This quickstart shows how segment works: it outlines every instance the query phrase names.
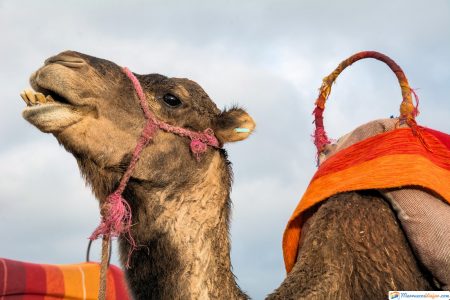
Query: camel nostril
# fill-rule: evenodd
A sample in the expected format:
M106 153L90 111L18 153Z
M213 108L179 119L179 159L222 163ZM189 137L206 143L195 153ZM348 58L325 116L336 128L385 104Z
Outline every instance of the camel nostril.
M55 56L53 56L49 58L45 61L45 65L51 64L53 63L60 64L67 67L74 68L79 68L86 64L84 60L72 52L71 51L67 51L59 54Z

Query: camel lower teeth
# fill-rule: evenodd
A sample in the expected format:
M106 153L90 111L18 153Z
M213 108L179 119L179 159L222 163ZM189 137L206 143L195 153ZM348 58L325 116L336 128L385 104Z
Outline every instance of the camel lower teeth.
M51 95L47 95L46 98L46 102L55 102L55 101Z

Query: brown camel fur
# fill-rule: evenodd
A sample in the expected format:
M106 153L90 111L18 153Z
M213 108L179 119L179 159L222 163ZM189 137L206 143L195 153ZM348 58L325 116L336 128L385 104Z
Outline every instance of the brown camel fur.
M199 162L190 151L188 139L159 130L150 145L146 147L123 195L132 208L133 218L132 236L141 247L131 255L131 268L125 270L127 280L135 299L244 299L249 298L239 288L231 271L229 233L230 193L232 174L225 150L208 149ZM57 139L76 159L82 174L101 203L116 187L130 160L133 149L145 121L137 96L129 80L115 63L74 52L68 51L48 59L43 67L32 75L30 81L34 91L28 91L22 95L28 105L22 114L28 121L44 132L52 133ZM299 262L283 283L269 298L280 299L381 299L386 297L388 290L425 290L431 287L416 260L390 208L378 194L361 192L337 195L318 208L314 216L310 218L308 232L302 242ZM187 79L169 78L158 74L136 75L143 86L150 109L159 120L196 131L212 128L221 143L245 139L254 128L254 122L246 112L238 108L220 111L199 85ZM127 258L129 244L125 239L119 238L122 264ZM238 133L233 130L237 127L249 128L250 132Z

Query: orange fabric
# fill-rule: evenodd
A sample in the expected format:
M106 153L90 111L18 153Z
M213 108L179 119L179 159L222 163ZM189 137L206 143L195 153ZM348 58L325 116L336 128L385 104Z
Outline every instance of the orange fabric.
M85 286L86 291L86 298L91 298L96 299L98 294L99 286L100 270L99 265L95 264L89 264L91 265L87 265L81 270L83 273L84 280L86 287ZM110 299L115 299L113 298L107 298Z
M44 297L45 300L55 299L58 295L64 295L64 291L65 289L64 285L63 274L61 270L58 266L54 265L42 265L42 267L45 271L46 277L46 291L52 291L47 293Z
M426 140L427 147L433 150L431 152L427 150L409 128L402 128L373 136L358 143L339 152L325 161L317 171L313 178L313 180L325 175L336 172L360 163L371 160L384 155L407 154L416 154L424 157L440 167L450 170L450 153L448 148L439 140L429 133L423 128L419 128L421 134Z
M342 192L369 189L377 189L392 188L404 186L420 186L433 191L438 194L450 204L450 150L438 139L421 127L421 137L431 152L426 149L418 138L414 136L410 128L402 128L378 135L353 145L337 153L322 164L310 183L306 191L291 217L287 225L283 238L283 251L286 270L290 272L295 264L301 232L301 227L307 218L305 213L308 209L335 194Z
M116 284L110 284L109 288L107 285L106 294L106 299L116 299ZM107 276L107 282L115 282L115 279L112 273L108 271ZM99 281L97 279L96 290L96 297L98 294ZM100 274L99 272L98 277L95 278L99 278ZM97 270L100 271L100 269Z
M80 270L78 266L74 265L68 265L61 269L63 274L65 290L65 296L69 298L84 299L84 295L86 294L86 288L84 284L83 277L84 273Z

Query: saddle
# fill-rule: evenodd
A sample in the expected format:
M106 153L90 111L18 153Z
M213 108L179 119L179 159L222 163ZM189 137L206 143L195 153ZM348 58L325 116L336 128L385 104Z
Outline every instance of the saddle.
M373 189L379 191L392 205L411 245L417 257L435 278L442 289L450 289L450 159L450 135L445 133L418 125L415 120L418 110L412 103L412 95L416 96L400 67L388 57L378 52L360 52L343 61L329 76L324 78L314 112L316 129L314 136L317 148L318 168L298 205L290 218L283 236L283 251L286 270L290 273L296 261L302 226L310 215L311 208L333 195L344 192ZM323 124L323 113L333 82L343 70L354 62L368 57L377 59L386 63L394 72L399 80L403 97L399 117L373 121L361 126L332 143L327 136Z

